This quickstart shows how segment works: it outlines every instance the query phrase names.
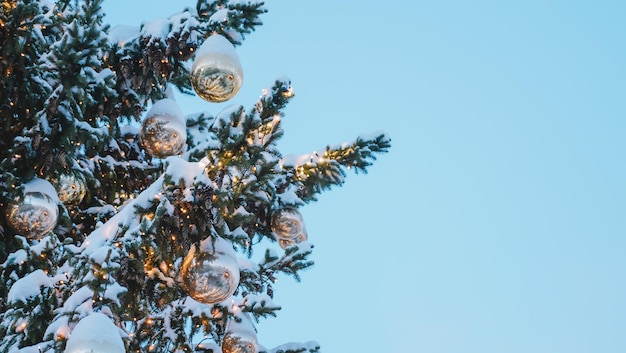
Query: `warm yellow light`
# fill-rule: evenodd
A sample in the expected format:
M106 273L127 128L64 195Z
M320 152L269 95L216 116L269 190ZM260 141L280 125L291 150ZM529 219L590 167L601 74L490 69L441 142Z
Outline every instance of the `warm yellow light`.
M22 321L16 328L16 331L19 332L23 331L26 327L27 326L27 322L26 321Z

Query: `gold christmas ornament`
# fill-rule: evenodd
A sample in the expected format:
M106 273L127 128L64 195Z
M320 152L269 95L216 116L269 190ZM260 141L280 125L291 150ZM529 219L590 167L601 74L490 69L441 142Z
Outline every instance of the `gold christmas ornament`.
M68 339L64 353L126 353L124 344L118 329L110 318L103 313L97 312L89 315L81 319L72 331L69 339Z
M150 155L159 158L164 158L178 154L182 150L187 138L186 123L184 113L173 99L167 98L160 100L153 104L143 120L139 135L142 145Z
M287 207L276 211L272 217L271 224L271 228L273 233L278 240L293 240L305 231L304 222L302 215L296 208Z
M86 194L86 186L84 178L74 173L65 173L52 180L52 184L54 185L60 201L66 205L76 205L80 203Z
M207 101L217 103L226 101L234 97L238 92L243 82L243 70L237 53L234 47L229 40L219 34L214 34L205 40L198 50L196 58L192 66L190 77L193 88L200 97Z
M58 207L59 199L53 186L46 180L36 178L24 185L23 196L17 198L6 208L6 218L10 226L23 235L33 239L40 239L55 228L58 220Z
M210 304L220 303L230 297L235 291L239 283L240 275L239 268L235 252L230 242L224 239L218 237L213 243L211 237L202 241L198 249L193 245L183 261L181 269L181 279L183 287L190 297L201 303Z

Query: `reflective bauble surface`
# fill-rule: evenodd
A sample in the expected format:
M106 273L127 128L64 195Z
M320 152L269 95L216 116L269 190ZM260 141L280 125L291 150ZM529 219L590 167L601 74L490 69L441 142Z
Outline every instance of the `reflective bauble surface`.
M143 120L139 134L142 146L151 155L158 158L164 158L175 155L181 152L187 138L186 124L184 114L173 99L166 98L156 102L148 112Z
M247 313L237 312L233 318L228 323L226 329L226 333L222 341L222 353L257 353L259 349L256 333L249 316ZM238 312L238 307L233 310Z
M278 242L280 246L282 249L286 249L292 246L308 240L308 235L306 231L307 230L304 231L294 238L290 239L279 239Z
M290 240L297 237L305 230L303 217L297 209L293 208L285 208L278 210L272 215L271 226L272 231L278 240Z
M222 353L258 353L258 346L256 338L250 335L246 332L242 333L232 332L228 332L225 336L222 343Z
M60 175L52 181L61 202L66 205L77 205L82 201L86 193L86 187L85 180L79 175L72 173L68 173Z
M16 198L12 203L7 206L6 213L6 218L10 226L23 235L32 239L40 239L55 228L57 223L59 214L57 204L59 200L54 187L47 181L37 178L24 185L23 196Z
M207 101L217 103L226 101L234 97L238 92L243 82L243 70L238 56L233 45L223 36L216 34L208 38L201 46L198 50L196 58L192 66L190 77L191 83L194 89L199 96Z
M181 279L183 287L190 297L199 302L207 304L213 304L221 302L230 297L235 291L239 283L240 275L238 263L233 248L229 241L219 238L212 245L210 237L202 242L199 248L193 245L183 262L181 269Z

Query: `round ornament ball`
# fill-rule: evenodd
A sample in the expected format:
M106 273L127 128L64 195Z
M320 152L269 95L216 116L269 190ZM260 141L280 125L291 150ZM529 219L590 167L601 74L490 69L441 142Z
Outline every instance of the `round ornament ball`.
M71 335L67 341L66 347L64 353L126 353L124 344L118 329L109 317L104 314L99 312L95 312L81 319L72 331Z
M258 353L258 344L256 338L246 333L228 332L225 336L222 343L222 353Z
M279 239L278 242L280 246L282 249L286 249L290 247L300 243L308 240L308 235L305 229L304 231L294 238L290 239Z
M226 101L234 97L238 92L243 82L243 70L237 53L231 42L223 36L218 34L214 34L205 40L198 50L191 71L190 76L191 84L198 95L203 99L210 102L217 103Z
M190 297L199 302L207 304L213 304L222 302L231 296L235 291L239 283L240 277L240 273L238 264L234 250L230 242L224 239L218 237L214 242L209 238L203 240L198 248L194 244L183 261L181 268L181 279L183 287Z
M291 240L299 236L305 230L303 217L297 209L289 207L276 211L272 217L271 224L271 228L274 235L280 240Z
M16 198L13 202L9 204L6 210L6 218L10 226L22 234L32 239L40 239L48 233L53 230L57 223L59 214L57 205L60 201L54 187L46 180L36 178L24 185L22 196Z
M82 201L86 193L86 186L84 178L74 173L64 173L51 180L54 186L61 202L66 205L77 205Z
M259 348L256 334L248 315L241 314L230 320L227 326L226 333L222 341L222 353L257 353Z
M163 158L180 153L187 139L186 123L184 113L173 99L166 98L155 102L146 115L142 123L139 135L142 145L150 155L159 158Z

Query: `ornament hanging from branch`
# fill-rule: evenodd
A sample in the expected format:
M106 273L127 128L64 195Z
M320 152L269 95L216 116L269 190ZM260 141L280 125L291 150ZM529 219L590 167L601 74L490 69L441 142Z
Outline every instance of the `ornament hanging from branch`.
M23 196L17 198L6 208L6 218L10 226L22 234L32 239L40 239L53 230L57 223L58 219L58 204L60 200L53 186L46 180L35 178L24 185Z
M243 82L243 70L237 53L234 47L228 39L218 34L214 34L205 40L198 50L196 58L192 66L190 77L193 88L200 97L209 102L217 103L226 101L234 97L238 92Z
M80 203L86 194L86 185L83 177L75 173L64 173L51 180L51 181L55 188L61 202L65 205L76 205Z
M295 208L288 207L277 210L272 217L271 224L271 228L274 235L278 241L279 245L284 249L294 245L308 240L308 235L306 231L303 218L300 212Z
M303 217L299 211L295 208L287 207L276 211L272 217L271 228L275 236L279 239L292 239L296 237L305 230Z
M279 239L278 242L280 246L282 249L286 249L290 247L300 243L308 240L308 235L305 229L304 231L294 238L290 239Z
M150 155L159 158L163 158L178 154L182 149L187 139L186 124L184 113L175 101L170 98L164 98L154 103L143 120L139 135L142 145Z
M256 333L251 321L248 315L244 313L240 313L232 318L227 325L226 333L222 342L222 353L258 353L258 345Z
M184 260L181 267L181 277L182 285L186 292L194 299L199 302L207 304L213 304L221 302L230 297L235 291L239 283L240 275L239 268L235 253L231 243L227 240L218 237L213 241L210 237L202 241L198 249L194 243Z

